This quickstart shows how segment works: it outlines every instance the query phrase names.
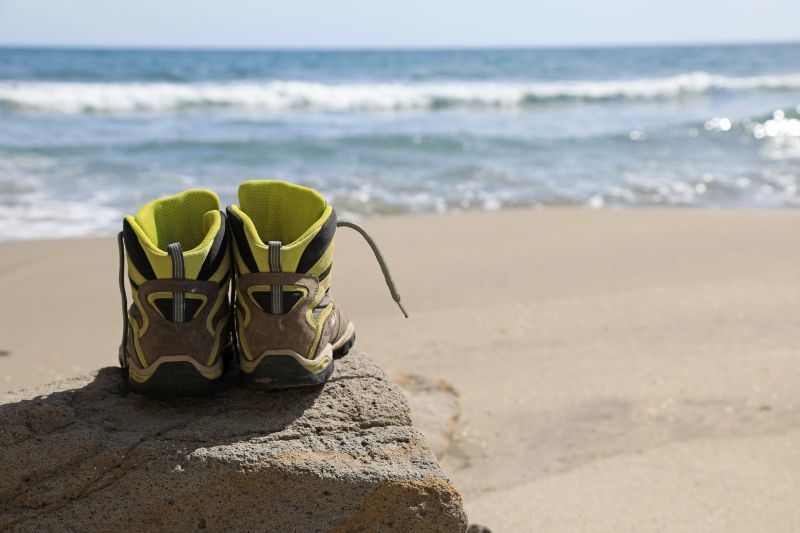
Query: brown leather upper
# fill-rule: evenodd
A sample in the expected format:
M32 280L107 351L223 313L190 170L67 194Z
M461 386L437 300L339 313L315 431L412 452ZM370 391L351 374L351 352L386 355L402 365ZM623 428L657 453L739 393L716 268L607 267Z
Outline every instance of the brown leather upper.
M239 341L244 349L244 356L251 360L255 359L266 350L290 350L310 359L315 358L328 343L333 343L339 333L341 319L338 310L334 307L323 324L319 324L309 309L319 290L319 281L315 276L293 273L275 273L255 273L243 274L238 278L237 311ZM251 295L252 290L269 290L274 285L282 285L285 291L299 290L305 293L293 307L282 314L272 314L262 309ZM319 340L315 342L318 327L321 329ZM335 316L333 322L330 316Z
M203 365L209 365L228 342L230 334L230 325L228 320L229 306L227 301L228 295L216 282L192 280L162 279L143 282L138 288L138 293L141 310L147 317L148 327L138 340L148 366L154 363L159 357L167 355L188 355ZM162 316L158 309L151 304L148 297L157 292L182 292L188 295L196 294L205 296L206 301L193 318L188 317L186 322L174 322ZM215 348L215 335L208 331L207 320L211 310L219 298L225 298L212 320L212 329L216 329L220 320L226 321L222 330L220 342ZM134 344L134 330L130 325L128 339L128 352L138 361Z

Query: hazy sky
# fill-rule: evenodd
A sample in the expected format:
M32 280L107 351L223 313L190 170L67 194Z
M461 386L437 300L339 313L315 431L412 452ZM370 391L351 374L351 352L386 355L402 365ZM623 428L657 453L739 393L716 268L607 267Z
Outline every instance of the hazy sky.
M509 46L789 41L800 41L800 0L493 0L478 2L466 0L127 0L0 0L0 44L11 45L253 47L329 48L348 47Z

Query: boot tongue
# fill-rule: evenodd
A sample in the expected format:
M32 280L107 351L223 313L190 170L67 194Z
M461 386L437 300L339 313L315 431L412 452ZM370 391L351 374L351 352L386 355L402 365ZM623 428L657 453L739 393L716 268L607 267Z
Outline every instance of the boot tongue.
M198 230L202 229L200 241L198 243L196 235L189 238L180 238L160 249L162 254L148 254L151 263L158 263L160 267L157 271L170 272L169 276L158 276L162 277L171 277L177 279L197 279L201 266L211 249L214 238L221 229L221 215L219 211L208 211L202 217L198 225Z
M240 186L238 193L241 209L250 219L263 246L270 241L279 241L291 245L306 233L323 215L327 207L327 202L319 193L309 188L281 181L269 180L244 181Z
M235 205L230 206L230 212L241 221L241 230L249 248L248 252L254 263L248 267L264 272L269 270L269 241L282 242L280 252L283 272L307 272L310 267L315 265L318 257L300 269L303 257L314 255L314 249L306 255L306 250L312 241L317 240L315 247L322 254L329 246L332 234L325 239L316 239L322 228L333 215L333 209L318 192L308 188L281 181L257 180L243 182L239 188L239 206Z
M219 200L213 191L202 189L191 189L175 195L157 199L146 204L132 217L126 217L126 221L135 234L140 246L156 277L162 279L172 277L172 261L168 253L168 244L180 243L186 262L184 276L193 280L197 275L200 267L222 225Z
M219 211L219 200L214 192L201 189L193 189L171 196L155 200L143 206L134 218L142 231L157 249L166 252L166 246L171 243L180 242L184 250L191 251L201 246L208 238L208 234L213 224L213 219L209 218L207 223L208 212Z

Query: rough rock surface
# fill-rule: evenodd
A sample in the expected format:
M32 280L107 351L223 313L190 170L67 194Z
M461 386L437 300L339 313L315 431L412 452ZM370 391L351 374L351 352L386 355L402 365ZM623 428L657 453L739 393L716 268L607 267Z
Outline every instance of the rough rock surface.
M153 400L128 392L118 368L104 368L95 374L36 389L0 395L0 529L40 531L183 531L200 529L254 531L465 531L467 523L460 496L442 472L421 434L412 428L404 395L386 379L385 375L362 351L356 349L337 362L334 377L322 388L270 392L245 384L214 396L194 399Z

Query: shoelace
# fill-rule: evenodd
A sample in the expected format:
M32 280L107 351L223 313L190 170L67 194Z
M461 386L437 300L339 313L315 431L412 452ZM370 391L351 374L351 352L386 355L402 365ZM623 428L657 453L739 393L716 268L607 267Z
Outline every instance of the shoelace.
M374 240L363 227L353 221L337 221L337 227L346 227L355 230L363 237L370 247L381 269L387 286L393 299L407 319L409 316L402 303L400 296L385 259L379 248ZM123 323L122 346L123 351L127 345L128 325L128 309L127 296L125 288L125 253L123 232L118 232L117 239L119 258L119 271L118 280L122 306Z
M127 346L128 324L128 310L127 297L125 289L125 253L123 232L121 230L117 236L117 240L119 255L119 277L118 279L122 305L123 324L122 341L120 352L120 362L123 363L122 356Z
M376 243L363 227L353 222L347 221L337 221L337 227L348 227L358 232L365 240L371 248L383 274L387 287L388 287L392 297L406 318L410 317L401 302L401 298L398 292L386 262Z

